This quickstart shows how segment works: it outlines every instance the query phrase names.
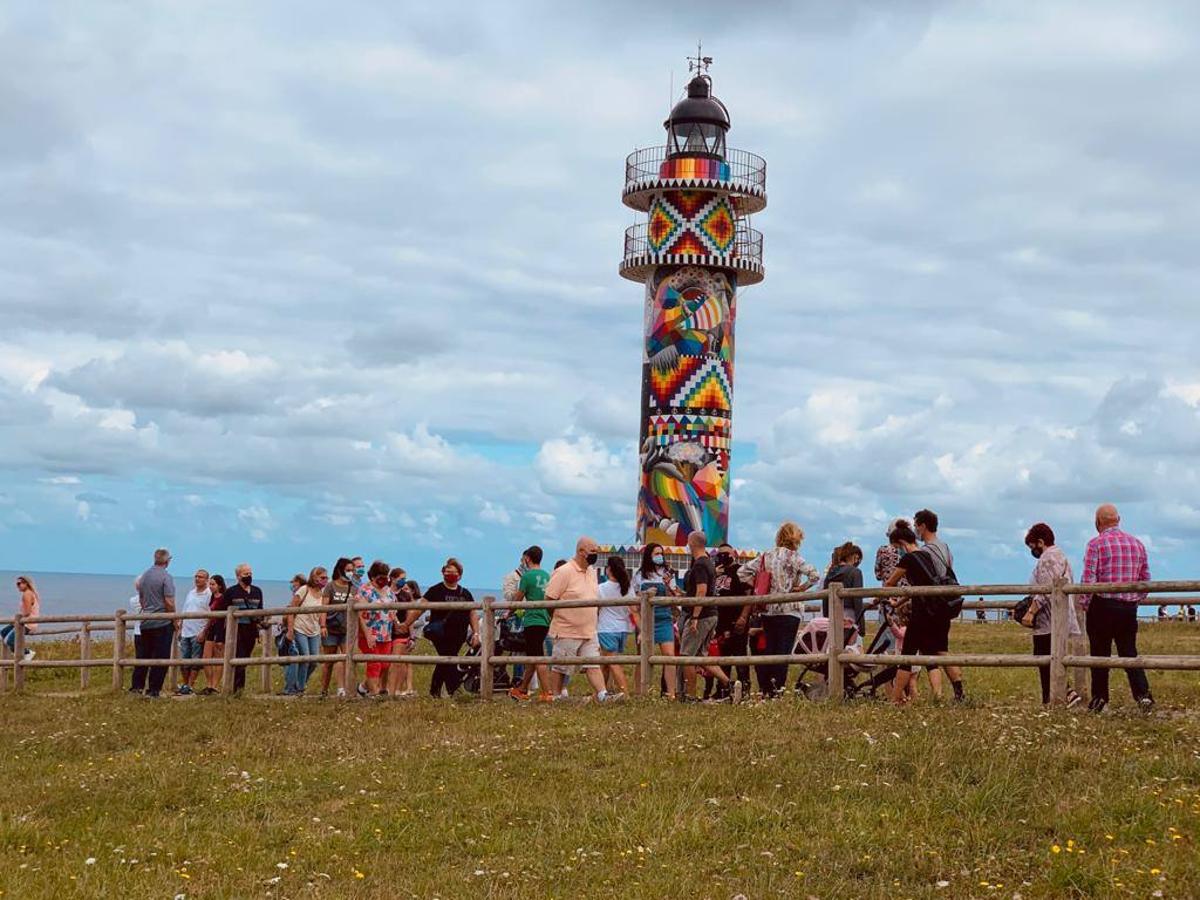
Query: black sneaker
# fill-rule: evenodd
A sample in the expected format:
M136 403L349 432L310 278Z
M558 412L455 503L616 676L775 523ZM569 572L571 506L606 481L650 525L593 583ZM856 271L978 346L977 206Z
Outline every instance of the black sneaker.
M1149 714L1153 710L1155 703L1152 696L1148 694L1137 699L1136 703L1140 711L1144 714Z
M1078 693L1072 689L1068 691L1066 698L1066 708L1072 708L1082 703L1083 697Z
M356 687L356 691L359 696L364 698L368 696L368 692L366 688L362 683L358 683Z
M1107 698L1099 697L1093 697L1088 706L1089 713L1090 712L1098 714L1102 712L1108 704Z

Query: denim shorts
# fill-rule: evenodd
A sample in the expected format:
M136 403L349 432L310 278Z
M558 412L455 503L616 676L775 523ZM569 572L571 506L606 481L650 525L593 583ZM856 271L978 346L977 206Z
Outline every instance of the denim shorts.
M603 651L613 653L621 653L625 647L627 637L630 632L602 632L598 634L599 647Z
M198 637L180 637L179 644L179 653L180 659L198 659L202 658L203 652L203 644ZM188 670L197 670L201 667L195 666L184 667Z
M674 643L675 637L673 624L669 616L665 621L661 620L656 617L653 628L653 635L655 644Z

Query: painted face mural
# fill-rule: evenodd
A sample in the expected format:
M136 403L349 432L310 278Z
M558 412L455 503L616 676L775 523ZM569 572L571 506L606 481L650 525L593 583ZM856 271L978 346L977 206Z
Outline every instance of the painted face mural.
M681 547L692 531L704 531L710 545L725 541L728 525L729 456L733 373L733 342L736 289L733 277L713 269L685 266L659 268L647 282L644 376L644 411L641 441L641 482L638 517L640 539Z

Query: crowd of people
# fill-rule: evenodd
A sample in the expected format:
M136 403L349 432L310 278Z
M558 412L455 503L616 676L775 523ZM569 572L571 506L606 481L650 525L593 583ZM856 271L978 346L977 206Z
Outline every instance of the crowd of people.
M778 528L774 547L744 562L729 544L708 548L702 532L688 536L689 565L684 573L673 570L662 545L648 544L633 572L617 554L601 561L597 542L582 536L572 556L546 568L541 547L529 546L503 582L502 596L512 607L497 612L509 652L551 658L549 663L514 667L508 693L516 701L552 702L566 695L569 678L581 671L594 702L620 701L630 689L625 665L604 660L636 651L638 636L648 628L657 656L698 658L789 655L828 620L828 600L819 618L809 614L803 594L836 583L847 589L863 587L863 550L850 541L835 548L823 574L800 553L805 531L790 520ZM428 640L442 661L434 665L428 691L434 698L457 693L470 669L451 660L480 647L482 608L462 582L464 567L455 557L444 561L439 582L423 589L401 568L359 557L340 557L330 570L320 565L292 579L288 613L274 618L238 617L230 635L225 618L133 619L135 652L138 660L170 659L177 631L182 674L179 694L217 693L227 641L237 657L251 657L261 637L265 651L286 658L284 694L304 695L318 669L320 696L404 697L414 695L413 666L395 659L412 653L418 640ZM158 549L151 566L136 579L129 607L132 613L188 612L264 609L264 596L248 563L237 565L231 585L220 575L200 568L183 600L177 604L169 550ZM879 630L889 629L893 652L938 657L949 652L950 623L961 613L961 600L925 597L870 601L855 597L843 600L848 644L867 637L867 609L878 609ZM895 519L875 556L874 575L884 587L958 585L951 548L938 534L939 516L924 508L910 519ZM788 663L661 666L657 686L663 698L685 702L741 700L752 693L752 669L759 696L774 700L789 690ZM1137 610L1146 595L1138 593L1074 595L1068 606L1069 652L1075 655L1136 656ZM1096 536L1087 544L1081 576L1084 584L1149 581L1150 575L1145 545L1121 529L1117 508L1105 503L1095 513ZM1036 561L1020 619L1031 630L1034 655L1049 655L1051 627L1049 587L1075 578L1050 526L1040 522L1029 529L1024 543ZM1109 700L1109 669L1076 669L1067 702L1103 711ZM900 705L915 697L918 682L910 665L890 668L883 688ZM165 666L135 666L130 691L149 697L160 697L167 671ZM931 693L941 697L943 671L957 701L966 696L959 666L926 666ZM1148 711L1154 703L1144 670L1126 670L1135 703ZM31 579L19 577L22 616L37 617L41 603ZM366 660L361 677L343 664L350 631ZM644 593L680 602L654 606L651 622L640 621L637 599ZM528 607L527 602L627 600L627 605ZM349 630L346 611L327 608L349 602L367 605ZM386 609L384 605L420 600L435 605L430 611ZM1049 700L1049 669L1039 668L1043 704ZM687 601L708 598L743 598L743 602L715 605ZM233 667L233 691L244 687L246 667ZM13 627L6 626L1 637L13 649ZM437 609L440 603L466 604L465 608Z

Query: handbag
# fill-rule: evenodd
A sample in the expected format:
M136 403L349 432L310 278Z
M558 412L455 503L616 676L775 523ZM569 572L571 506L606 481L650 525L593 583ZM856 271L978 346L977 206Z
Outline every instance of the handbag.
M772 580L770 571L766 566L764 557L760 557L760 567L754 581L753 592L755 596L764 596L770 594Z
M1028 628L1034 627L1036 617L1041 605L1032 595L1027 595L1017 602L1014 607L1012 613L1014 619L1022 626Z

